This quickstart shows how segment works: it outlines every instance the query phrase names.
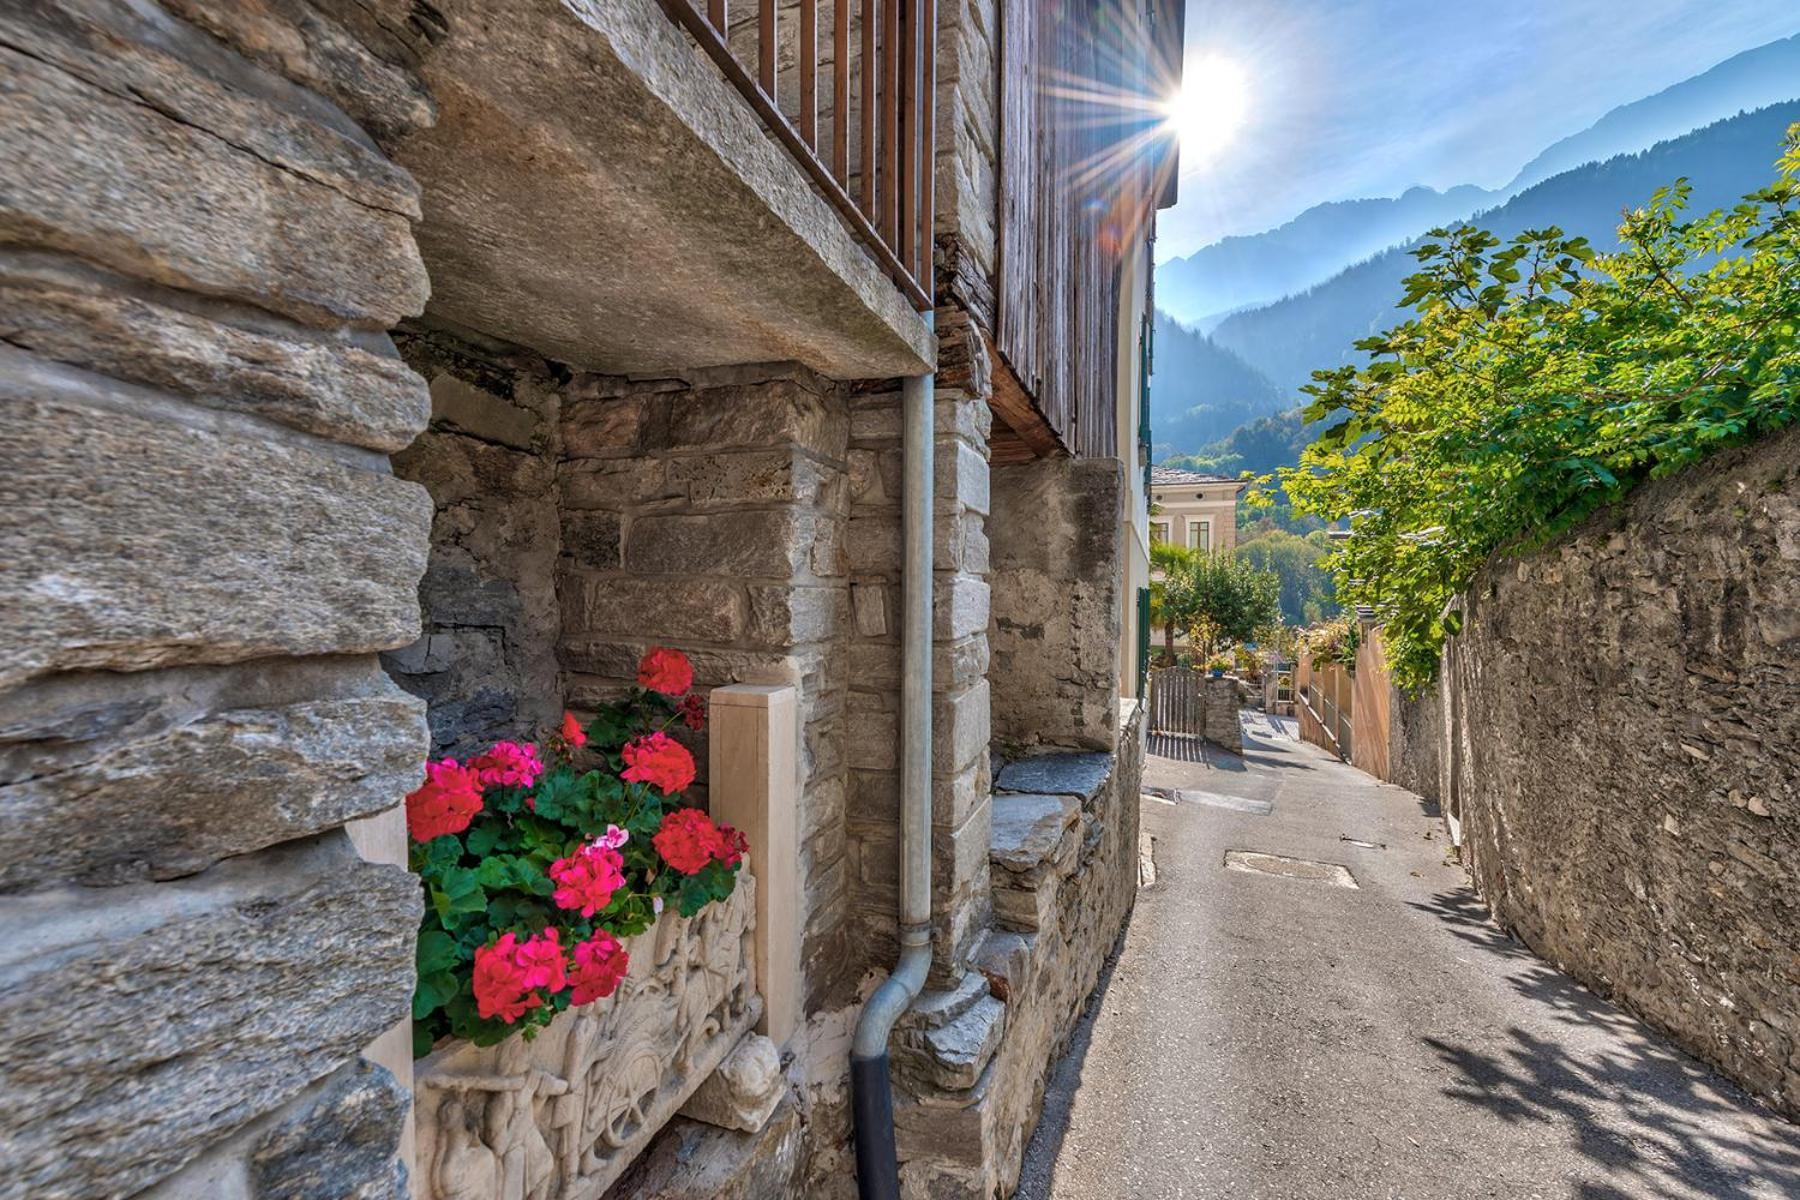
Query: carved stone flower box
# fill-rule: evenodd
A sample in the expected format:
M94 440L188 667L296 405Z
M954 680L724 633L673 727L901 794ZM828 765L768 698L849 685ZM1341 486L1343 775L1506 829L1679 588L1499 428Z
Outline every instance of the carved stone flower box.
M414 1194L424 1200L597 1200L740 1040L761 1015L754 974L755 879L745 869L732 896L688 919L669 908L650 929L628 941L630 971L612 996L562 1013L531 1042L516 1036L492 1048L448 1041L416 1064L415 1105L418 1138Z

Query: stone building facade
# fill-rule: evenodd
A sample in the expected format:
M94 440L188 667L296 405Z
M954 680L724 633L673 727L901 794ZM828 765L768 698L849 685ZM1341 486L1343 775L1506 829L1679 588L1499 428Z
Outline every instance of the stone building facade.
M1501 924L1584 984L1624 1005L1791 1117L1800 1117L1800 808L1800 688L1791 669L1800 646L1800 492L1800 437L1790 430L1648 485L1543 551L1489 562L1463 599L1466 627L1447 647L1438 686L1413 700L1396 694L1389 737L1390 778L1440 803L1480 891Z
M780 684L797 697L797 867L788 879L800 932L800 1027L780 1049L787 1096L760 1129L730 1131L676 1118L610 1195L850 1195L846 1034L895 945L901 377L936 369L932 801L934 964L928 991L895 1035L903 1175L909 1194L988 1196L1010 1191L1050 1065L1097 976L1133 896L1140 727L1117 666L1133 449L1079 453L1009 366L1000 322L1001 4L973 0L938 21L934 327L733 88L656 1L31 0L0 16L0 283L8 316L0 347L6 528L0 563L0 914L15 937L0 973L0 1134L11 1148L0 1197L393 1197L415 1190L408 1021L420 903L396 808L428 759L532 732L625 686L648 645L683 648L703 685ZM1077 388L1067 412L1134 429L1136 388ZM1070 341L1138 353L1131 332L1067 327ZM1155 198L1138 188L1131 253L1145 260Z

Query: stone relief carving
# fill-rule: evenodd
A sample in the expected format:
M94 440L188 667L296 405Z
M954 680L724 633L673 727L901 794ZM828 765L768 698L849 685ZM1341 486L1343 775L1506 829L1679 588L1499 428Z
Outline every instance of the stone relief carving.
M630 970L612 997L562 1013L530 1043L518 1037L486 1049L461 1042L445 1044L416 1064L417 1172L422 1200L596 1200L757 1021L761 1007L753 971L754 878L745 870L732 897L687 920L669 909L652 928L628 942Z

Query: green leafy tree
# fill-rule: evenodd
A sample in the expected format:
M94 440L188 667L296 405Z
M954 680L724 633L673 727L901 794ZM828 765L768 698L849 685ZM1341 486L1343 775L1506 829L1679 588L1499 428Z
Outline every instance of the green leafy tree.
M1314 624L1338 613L1331 573L1321 564L1331 553L1330 540L1323 531L1316 530L1304 536L1266 524L1254 537L1239 542L1238 551L1253 567L1275 573L1279 581L1280 618L1283 622L1296 626Z
M1618 253L1601 254L1555 228L1525 231L1507 245L1479 228L1438 229L1415 253L1421 270L1407 279L1404 300L1417 314L1390 331L1356 343L1372 356L1369 365L1314 372L1307 422L1334 422L1281 479L1298 512L1351 522L1354 533L1331 558L1340 601L1371 606L1383 626L1392 674L1402 686L1415 690L1434 676L1443 638L1461 627L1453 599L1495 552L1525 550L1563 532L1643 479L1678 471L1714 451L1790 425L1800 412L1800 127L1790 128L1775 182L1731 209L1686 220L1687 182L1682 180L1623 217Z
M1254 639L1259 629L1279 621L1279 578L1272 572L1259 569L1239 554L1226 552L1197 552L1179 571L1171 572L1166 582L1165 617L1185 629L1194 647L1209 657L1236 644Z

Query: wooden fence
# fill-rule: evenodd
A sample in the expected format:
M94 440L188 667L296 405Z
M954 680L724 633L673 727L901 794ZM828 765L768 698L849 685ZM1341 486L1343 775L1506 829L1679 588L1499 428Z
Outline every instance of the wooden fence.
M1149 699L1148 729L1150 733L1203 736L1205 732L1205 698L1202 691L1204 672L1179 667L1157 669L1149 673Z
M1353 671L1338 663L1315 663L1303 648L1294 669L1294 693L1301 737L1380 779L1390 777L1389 742L1393 691L1378 626L1363 624Z

